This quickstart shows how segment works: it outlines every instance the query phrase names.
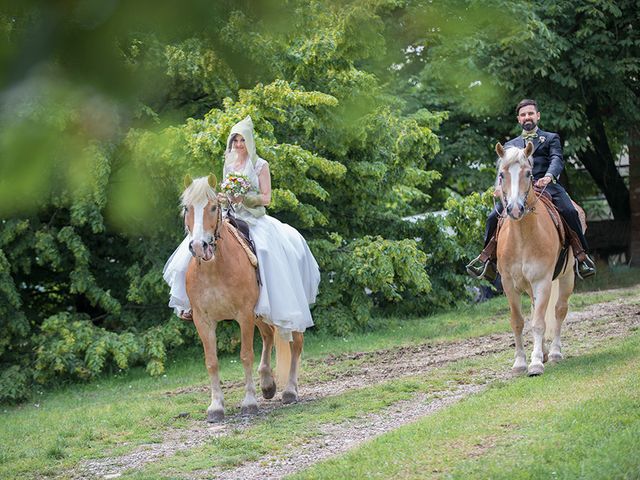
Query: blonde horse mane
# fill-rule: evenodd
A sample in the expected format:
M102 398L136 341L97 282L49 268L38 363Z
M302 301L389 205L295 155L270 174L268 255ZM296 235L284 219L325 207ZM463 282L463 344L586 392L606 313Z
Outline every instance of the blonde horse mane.
M522 167L526 163L530 164L529 160L525 154L525 149L520 148L513 146L504 149L504 155L501 159L500 168L503 169L503 168L508 169L512 164L519 163Z
M201 204L205 204L209 201L212 201L216 199L216 191L210 186L208 177L201 177L196 179L186 188L181 197L182 206L185 206Z

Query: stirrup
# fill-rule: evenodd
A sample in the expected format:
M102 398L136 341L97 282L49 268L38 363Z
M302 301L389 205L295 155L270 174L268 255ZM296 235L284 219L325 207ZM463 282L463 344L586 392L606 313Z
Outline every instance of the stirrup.
M468 264L466 266L466 270L469 275L475 278L480 279L485 279L493 281L485 277L487 273L492 274L488 270L491 263L491 259L488 259L485 261L483 263L481 259L482 253ZM482 270L480 272L479 267L476 271L472 265L479 261L482 262L482 266Z
M575 260L575 264L574 268L575 272L579 279L583 280L592 276L596 274L596 270L595 263L589 258L588 254L585 259L581 262L576 258ZM581 275L580 270L580 264L584 261L590 269L587 275Z

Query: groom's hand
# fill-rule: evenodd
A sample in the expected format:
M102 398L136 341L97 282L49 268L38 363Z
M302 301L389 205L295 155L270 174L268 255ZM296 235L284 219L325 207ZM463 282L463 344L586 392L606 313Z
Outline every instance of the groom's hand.
M544 187L548 185L548 184L552 182L552 178L548 176L544 176L536 181L536 186L539 187Z

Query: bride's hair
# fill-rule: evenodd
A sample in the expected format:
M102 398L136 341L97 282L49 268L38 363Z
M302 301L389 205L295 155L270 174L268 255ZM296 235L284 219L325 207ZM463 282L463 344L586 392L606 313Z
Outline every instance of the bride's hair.
M228 140L228 142L225 151L226 153L233 151L233 143L234 139L238 136L238 133L234 133Z

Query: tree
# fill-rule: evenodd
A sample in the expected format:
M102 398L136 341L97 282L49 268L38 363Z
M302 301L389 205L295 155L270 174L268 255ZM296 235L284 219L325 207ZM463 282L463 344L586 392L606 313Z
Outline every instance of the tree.
M630 168L629 175L631 213L631 229L629 252L630 256L629 260L630 264L636 267L640 266L640 131L636 128L630 129L629 154L629 164Z

